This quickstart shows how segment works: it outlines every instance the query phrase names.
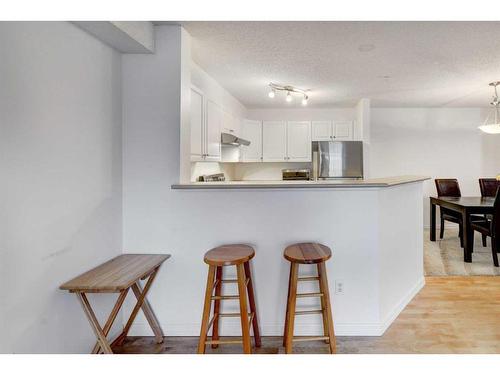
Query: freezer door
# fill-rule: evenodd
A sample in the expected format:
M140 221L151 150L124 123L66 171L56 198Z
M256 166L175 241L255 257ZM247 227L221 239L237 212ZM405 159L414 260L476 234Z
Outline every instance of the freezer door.
M331 142L327 141L318 142L319 174L319 178L363 178L363 146L361 141L335 141Z

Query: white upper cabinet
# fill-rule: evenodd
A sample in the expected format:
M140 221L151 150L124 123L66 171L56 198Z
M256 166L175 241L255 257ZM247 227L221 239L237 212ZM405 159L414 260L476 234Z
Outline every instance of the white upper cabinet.
M353 125L352 121L312 121L312 141L332 141L337 140L341 141L348 140L353 140Z
M233 125L234 135L239 136L241 136L241 132L242 124L243 120L241 118L234 116L233 117Z
M205 160L210 161L220 161L221 155L221 136L222 114L222 110L220 106L211 100L207 100L206 132L206 145Z
M241 162L262 162L262 121L247 120L243 120L241 126L241 137L251 142L249 146L240 146L241 156Z
M353 140L353 125L352 121L335 121L334 124L334 139L337 140Z
M238 117L234 116L228 112L224 111L223 110L222 125L221 131L227 133L228 133L239 136L240 135L241 121Z
M311 122L307 121L289 121L287 124L287 152L286 161L293 162L307 162L311 161Z
M263 131L262 152L263 162L281 162L286 161L287 153L287 125L285 121L263 121L262 126Z
M190 115L191 131L191 161L199 161L203 159L204 151L203 147L204 129L204 101L203 94L199 91L191 88L191 111Z
M312 140L315 141L330 141L332 136L332 121L313 121L312 124Z

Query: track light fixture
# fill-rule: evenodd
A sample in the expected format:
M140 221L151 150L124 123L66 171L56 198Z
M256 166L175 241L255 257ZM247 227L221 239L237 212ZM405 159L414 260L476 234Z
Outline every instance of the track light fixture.
M270 90L268 94L269 98L274 98L277 91L282 91L286 92L286 102L292 102L293 98L292 94L299 94L303 96L302 100L301 102L303 106L306 106L308 102L308 94L309 90L303 90L290 85L280 85L273 83L269 83Z

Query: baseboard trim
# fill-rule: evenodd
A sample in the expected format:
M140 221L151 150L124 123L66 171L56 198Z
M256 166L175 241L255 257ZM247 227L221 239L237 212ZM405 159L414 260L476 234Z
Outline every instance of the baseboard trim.
M383 334L390 326L399 315L413 298L418 294L425 284L425 279L423 275L421 278L409 292L400 301L387 315L380 326L381 330L379 335L383 335Z
M423 276L408 293L398 302L381 323L335 323L335 332L336 336L381 336L389 327L401 312L422 288L425 284L425 280ZM199 323L187 324L169 324L163 326L165 335L170 336L198 336L200 327ZM305 324L295 323L295 332L298 336L303 335L322 335L322 323L311 323ZM221 331L224 336L241 336L241 328L238 322L223 321L221 324ZM277 324L261 324L260 328L262 336L281 336L283 333L283 324L275 323ZM152 335L151 327L145 322L136 322L131 328L129 335L134 336L148 336Z
M384 332L386 328L379 324L361 323L341 323L335 325L335 332L336 336L379 336ZM168 336L199 336L199 325L189 324L175 324L164 327L164 333ZM306 335L322 335L322 324L295 324L295 333L297 336ZM260 329L262 336L283 336L283 324L271 324L269 325L261 325ZM152 336L151 330L147 323L138 323L133 325L129 333L130 336ZM236 323L221 325L221 331L224 336L241 336L241 329L240 325Z

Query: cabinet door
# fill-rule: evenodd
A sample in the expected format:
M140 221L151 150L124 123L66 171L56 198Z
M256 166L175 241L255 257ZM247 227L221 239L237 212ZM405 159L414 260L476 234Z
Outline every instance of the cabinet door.
M334 124L334 139L337 140L353 140L353 126L352 121L344 121L340 122L335 121Z
M332 140L333 136L332 122L330 121L313 121L312 124L312 141L328 141Z
M191 108L190 112L191 136L191 161L198 161L202 160L204 151L203 148L203 138L204 105L203 100L204 102L203 94L197 90L191 88Z
M289 121L287 124L287 161L292 162L308 162L312 160L311 149L311 122L307 121Z
M222 118L222 127L221 131L224 132L232 134L234 133L234 123L233 116L229 113L225 111L223 111Z
M233 125L234 135L239 136L241 135L242 121L244 121L240 118L236 116L233 116ZM260 121L259 122L260 124Z
M241 137L251 142L249 146L240 145L241 157L241 162L262 162L262 125L261 121L243 120L242 124L241 133Z
M205 160L216 161L220 161L221 153L221 134L222 112L220 106L213 102L208 99L207 106L206 135L206 155Z
M279 162L286 161L287 133L286 121L263 121L262 128L263 129L262 154L264 162Z

